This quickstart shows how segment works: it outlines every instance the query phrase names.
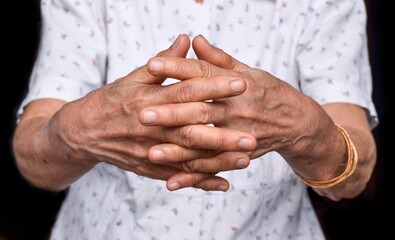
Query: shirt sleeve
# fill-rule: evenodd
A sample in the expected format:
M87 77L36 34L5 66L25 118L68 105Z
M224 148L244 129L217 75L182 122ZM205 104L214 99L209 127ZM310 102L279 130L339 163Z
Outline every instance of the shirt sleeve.
M301 88L303 92L321 104L337 102L344 102L358 105L366 109L369 119L370 126L373 128L378 124L378 120L376 110L372 100L372 79L367 47L366 22L367 16L364 1L360 0L339 0L331 1L317 0L311 2L306 14L305 30L301 36L299 44L300 48L297 55L297 63L299 67L301 82Z
M41 33L41 39L37 57L30 79L28 92L18 111L18 117L22 114L24 107L33 100L41 98L53 98L67 101L71 101L82 97L89 92L103 85L105 81L106 49L105 26L103 23L103 19L98 1L94 1L82 0L78 1L60 0L41 0L41 7L42 24Z

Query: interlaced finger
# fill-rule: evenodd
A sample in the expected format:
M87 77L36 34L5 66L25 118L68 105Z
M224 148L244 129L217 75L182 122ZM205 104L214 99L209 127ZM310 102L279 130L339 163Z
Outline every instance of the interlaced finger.
M160 164L167 164L188 172L205 172L209 173L239 169L246 168L249 164L250 159L246 153L238 152L221 152L210 150L204 150L184 148L174 144L160 144L152 147L149 152L149 161Z
M165 128L160 132L161 136L158 136L162 142L170 142L186 148L197 149L210 149L222 151L235 151L240 152L251 151L256 148L256 139L252 134L236 130L215 127L204 125L188 125L186 126Z
M238 76L237 72L232 70L221 68L202 60L196 59L191 59L176 57L154 57L148 61L147 66L148 71L152 74L158 77L168 77L180 80L186 80L197 77L205 78L209 78L217 76Z
M199 188L208 191L225 191L229 189L229 182L225 179L221 177L215 176L215 174L193 173L184 172L180 172L169 178L167 182L167 188L172 191L177 190L182 188L191 187Z
M141 111L139 117L140 122L145 125L156 126L179 126L195 124L220 124L226 117L225 110L221 103L207 102L194 102L192 103L170 104L159 105L155 106L151 106Z

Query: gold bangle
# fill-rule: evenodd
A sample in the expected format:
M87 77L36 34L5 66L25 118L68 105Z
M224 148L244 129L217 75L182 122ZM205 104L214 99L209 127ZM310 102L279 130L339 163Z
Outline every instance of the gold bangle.
M346 142L347 147L348 151L348 158L346 167L344 172L338 176L329 180L321 181L310 180L305 178L301 175L295 172L297 176L299 176L301 179L305 184L314 188L329 188L334 186L342 182L352 175L354 172L356 168L358 161L358 156L357 151L349 135L345 129L339 125L335 124L341 133Z

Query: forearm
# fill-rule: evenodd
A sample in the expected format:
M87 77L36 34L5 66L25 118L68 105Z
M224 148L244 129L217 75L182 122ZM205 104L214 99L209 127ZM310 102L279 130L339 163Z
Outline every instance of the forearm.
M74 181L91 169L91 167L73 162L67 159L67 148L58 141L56 132L49 128L49 122L52 116L34 116L26 120L21 121L18 125L14 135L13 144L14 153L18 167L23 176L32 184L40 188L52 191L58 191L66 188Z

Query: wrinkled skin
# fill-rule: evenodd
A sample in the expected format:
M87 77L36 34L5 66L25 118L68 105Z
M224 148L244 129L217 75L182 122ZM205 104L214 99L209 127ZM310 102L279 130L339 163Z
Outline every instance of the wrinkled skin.
M200 60L187 59L175 57L155 58L148 63L148 68L151 73L158 76L175 77L183 80L187 79L208 78L241 78L247 83L247 90L241 95L229 98L216 99L212 102L191 103L193 107L186 104L171 104L147 108L140 115L140 120L147 125L153 125L180 126L190 124L203 124L212 123L217 127L228 129L234 129L251 133L257 138L257 148L249 154L252 158L258 157L270 151L277 151L287 158L292 160L292 157L302 155L307 156L306 152L313 142L316 148L322 141L316 141L328 137L323 130L334 127L332 120L319 105L283 81L260 69L252 68L239 62L224 52L209 45L203 37L194 40L194 50ZM147 113L160 113L155 122L145 123L143 115ZM202 113L203 116L192 118L188 117L197 112ZM163 65L161 69L155 68L157 60ZM168 155L166 160L174 159L174 156ZM153 149L160 149L159 145Z
M344 169L344 162L347 157L345 142L334 123L332 117L342 120L337 115L343 111L352 111L351 116L356 116L360 122L355 125L363 131L371 142L371 135L362 110L357 107L345 104L332 107L323 106L329 109L338 109L338 113L332 113L330 117L323 107L290 85L263 70L250 67L238 61L223 51L210 45L201 35L193 40L193 48L199 59L198 60L175 57L161 57L153 58L148 64L148 70L154 75L161 77L173 77L181 80L201 78L210 78L214 79L231 77L243 79L248 86L244 93L234 97L215 99L211 102L193 103L193 107L186 104L168 104L155 106L144 109L140 114L140 120L144 125L159 126L179 126L191 124L206 124L210 123L219 128L239 130L253 134L257 140L257 147L248 154L252 158L259 157L271 151L276 151L281 154L295 171L310 179L327 180L339 175ZM361 175L355 174L356 180L351 184L336 187L329 190L317 190L318 193L329 197L335 200L340 200L343 196L352 197L359 193L369 178L369 174L365 174L362 181L358 182ZM177 158L170 153L157 160L150 154L150 159L155 162L164 164L175 161ZM169 144L160 144L151 148L150 152L165 148L182 148L182 145L174 145ZM155 121L146 122L144 117L147 113L155 116ZM177 175L168 179L169 183L180 181ZM203 116L192 118L187 117L197 113L201 112ZM372 164L365 168L361 168L363 172L371 171ZM367 160L375 159L373 153ZM358 186L353 190L353 183ZM368 143L371 147L375 144Z
M216 79L198 78L167 86L160 85L166 78L152 76L147 70L145 65L114 82L92 92L80 99L66 104L57 112L49 122L49 131L58 133L51 139L55 142L60 142L65 148L69 161L91 167L100 162L104 162L135 173L139 175L157 179L165 180L174 175L182 179L176 184L168 185L169 189L176 189L180 187L193 186L208 190L228 190L229 184L225 179L215 176L216 172L245 168L249 163L249 156L243 151L252 151L255 147L255 139L251 134L235 130L216 128L200 124L176 127L144 126L139 121L139 111L146 107L161 104L186 104L214 99L234 96L243 93L246 87L244 81L233 77ZM172 148L164 150L175 156L179 162L165 165L148 161L149 149L154 145L169 142L182 146L182 150ZM189 46L189 37L181 36L174 46L158 55L165 57L184 57ZM155 151L152 156L159 156L164 153Z
M189 36L181 35L173 46L159 54L145 65L126 76L75 101L67 103L56 99L42 99L33 101L27 106L14 135L14 150L18 165L23 175L32 183L43 188L53 190L63 189L87 172L97 163L104 162L143 176L167 181L167 187L171 190L192 186L206 190L217 190L226 191L229 187L228 180L215 176L218 172L246 168L250 160L271 151L279 152L294 170L308 179L325 180L338 176L344 169L344 164L347 160L347 147L334 122L346 128L357 149L359 159L358 166L353 176L335 187L315 190L320 194L335 200L354 197L362 191L370 177L376 160L376 148L364 110L357 105L342 103L332 103L321 106L286 83L263 70L252 68L239 62L221 50L212 46L200 35L193 40L193 49L199 59L184 59L190 44ZM180 79L180 83L168 86L159 85L167 78Z

